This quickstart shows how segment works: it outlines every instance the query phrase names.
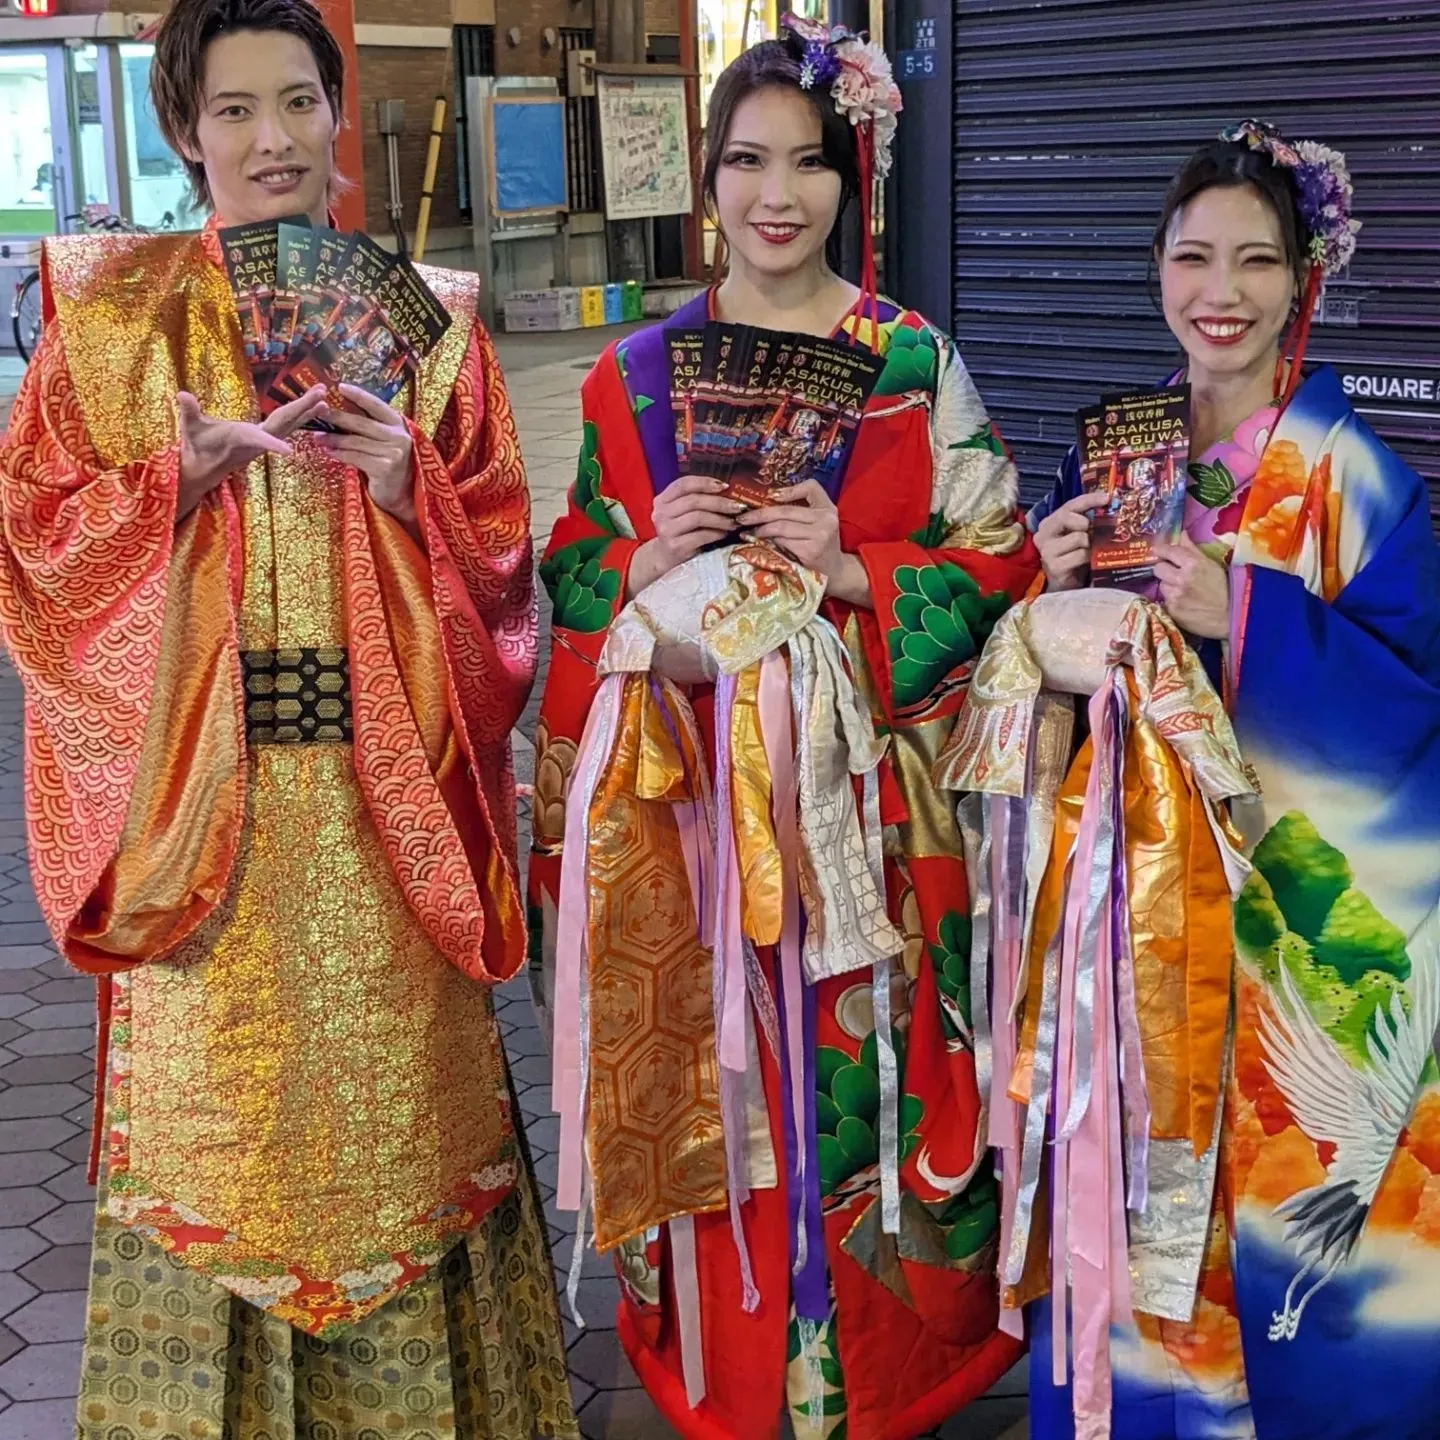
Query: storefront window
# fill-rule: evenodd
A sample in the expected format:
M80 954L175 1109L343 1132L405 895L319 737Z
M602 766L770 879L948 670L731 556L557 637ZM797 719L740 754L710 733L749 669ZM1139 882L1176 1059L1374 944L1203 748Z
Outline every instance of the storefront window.
M0 49L0 235L50 235L56 230L56 166L52 136L49 56L42 50Z
M138 224L153 228L171 227L194 228L202 219L190 209L188 179L181 161L164 141L155 118L149 92L149 75L154 49L151 44L124 44L120 46L131 217Z
M697 0L697 44L699 52L701 126L707 123L709 95L722 71L748 47L776 33L778 21L776 0ZM786 8L800 9L798 3Z

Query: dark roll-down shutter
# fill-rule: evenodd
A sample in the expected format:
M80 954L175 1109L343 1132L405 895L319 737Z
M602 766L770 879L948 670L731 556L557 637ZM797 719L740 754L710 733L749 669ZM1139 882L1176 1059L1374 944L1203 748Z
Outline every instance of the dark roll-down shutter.
M1158 382L1180 354L1150 297L1146 279L1149 242L1168 181L1189 153L1229 124L1250 117L1272 121L1293 139L1315 139L1347 154L1363 227L1349 274L1330 284L1308 354L1335 364L1360 413L1431 483L1432 509L1440 521L1440 0L1109 0L954 0L954 330L966 362L1020 464L1027 499L1043 494L1073 436L1073 411L1103 389Z

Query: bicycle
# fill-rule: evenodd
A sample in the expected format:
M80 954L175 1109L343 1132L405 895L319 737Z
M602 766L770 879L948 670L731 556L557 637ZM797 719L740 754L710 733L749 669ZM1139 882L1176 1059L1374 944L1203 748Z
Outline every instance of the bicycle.
M22 361L28 363L38 344L43 326L43 311L39 268L34 268L24 275L16 286L11 309L12 330L16 348ZM175 230L175 218L173 212L166 211L158 227L145 227L131 222L100 205L87 205L82 211L65 217L67 225L81 222L88 231L107 231L117 233L152 233Z

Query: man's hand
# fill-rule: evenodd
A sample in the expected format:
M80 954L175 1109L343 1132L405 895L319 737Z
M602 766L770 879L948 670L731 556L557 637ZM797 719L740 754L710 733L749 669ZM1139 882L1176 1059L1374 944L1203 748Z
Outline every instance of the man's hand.
M405 417L383 401L356 386L341 383L339 393L359 411L329 409L327 417L338 433L321 433L316 436L316 446L343 464L350 465L365 476L370 496L376 504L418 538L418 526L414 501L413 442Z
M285 438L311 418L325 418L330 414L324 386L316 386L294 401L274 411L262 423L222 420L204 414L194 394L181 391L176 398L180 447L180 479L176 522L186 517L225 477L245 469L258 456L268 453L289 455L292 448Z

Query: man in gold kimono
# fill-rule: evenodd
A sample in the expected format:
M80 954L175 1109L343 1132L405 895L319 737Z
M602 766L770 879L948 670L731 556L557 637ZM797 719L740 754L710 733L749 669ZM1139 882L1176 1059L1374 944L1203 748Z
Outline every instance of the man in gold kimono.
M162 1433L197 1440L514 1440L575 1434L546 1238L489 994L520 966L526 941L517 884L510 735L532 683L536 640L527 490L509 404L489 339L474 318L475 276L426 271L453 324L392 407L352 387L313 390L261 420L216 233L219 227L299 215L326 224L343 79L342 53L308 0L177 0L157 34L155 112L214 218L197 236L68 236L48 243L43 267L46 326L0 451L0 627L27 689L26 781L31 864L42 909L67 958L99 978L102 1094L96 1151L105 1150L78 1426L82 1440Z

